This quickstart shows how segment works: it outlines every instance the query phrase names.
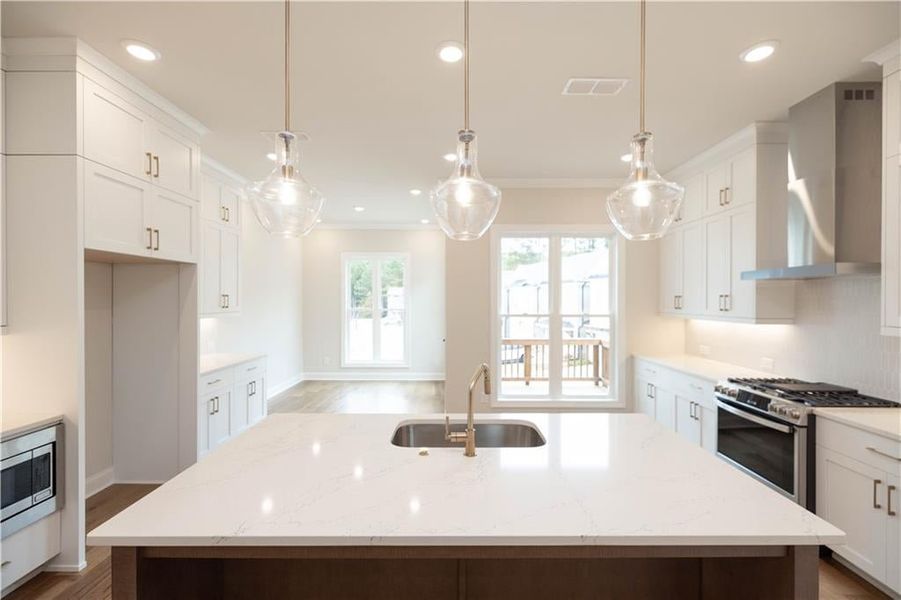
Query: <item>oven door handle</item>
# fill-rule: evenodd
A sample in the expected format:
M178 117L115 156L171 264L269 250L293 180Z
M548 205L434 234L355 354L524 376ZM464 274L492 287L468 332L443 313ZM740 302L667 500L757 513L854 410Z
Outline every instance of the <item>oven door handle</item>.
M719 399L717 403L719 408L742 418L775 430L785 433L792 433L792 427L785 425L755 415L749 412L736 408L731 405L726 403Z

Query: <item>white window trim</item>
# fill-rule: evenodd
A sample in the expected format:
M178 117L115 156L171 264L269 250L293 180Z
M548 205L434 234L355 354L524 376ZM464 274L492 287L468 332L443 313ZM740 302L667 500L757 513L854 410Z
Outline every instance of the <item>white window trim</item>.
M411 315L411 283L410 254L393 252L352 252L341 253L341 368L410 368L409 360L412 338ZM387 259L400 259L404 265L404 358L399 361L385 361L381 360L361 361L352 361L348 359L347 354L348 347L347 314L349 305L348 298L348 277L347 266L350 261L359 260L380 261ZM379 348L379 339L380 327L373 326L373 353ZM376 304L378 295L374 293L373 317L380 312ZM381 283L374 281L374 290Z
M610 332L613 357L610 391L611 397L602 399L592 398L581 399L570 397L566 399L544 398L499 398L500 382L493 389L490 399L491 408L515 409L623 409L628 406L627 397L630 388L627 379L626 343L625 262L626 246L625 241L612 225L495 225L491 227L490 238L491 346L490 356L492 372L501 374L498 296L501 275L499 246L501 238L507 236L538 237L551 235L574 237L611 236L614 271L610 281L611 295L616 300L610 314L613 325ZM552 264L549 269L557 269Z

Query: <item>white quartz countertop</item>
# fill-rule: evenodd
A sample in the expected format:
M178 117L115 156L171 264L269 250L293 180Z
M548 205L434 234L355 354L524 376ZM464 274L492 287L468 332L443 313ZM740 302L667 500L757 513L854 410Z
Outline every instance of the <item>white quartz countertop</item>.
M214 353L208 354L200 355L198 361L198 369L201 376L218 370L254 360L265 357L265 354L253 353Z
M897 408L815 408L815 413L818 417L832 420L861 429L901 442L901 407Z
M730 377L778 377L774 373L761 371L691 355L668 355L658 356L636 354L635 358L655 363L659 365L715 382Z
M464 457L462 448L433 448L423 457L416 448L393 447L389 441L399 421L424 420L440 423L442 417L409 417L401 415L275 414L235 438L87 535L89 545L136 546L282 545L293 546L526 545L809 545L843 541L843 532L641 414L478 414L478 421L534 422L548 443L539 448L479 448L476 458Z
M38 430L59 422L63 421L63 415L56 413L44 413L26 412L6 411L5 409L2 413L2 424L0 424L0 429L2 429L0 436L3 440L10 439L32 431Z

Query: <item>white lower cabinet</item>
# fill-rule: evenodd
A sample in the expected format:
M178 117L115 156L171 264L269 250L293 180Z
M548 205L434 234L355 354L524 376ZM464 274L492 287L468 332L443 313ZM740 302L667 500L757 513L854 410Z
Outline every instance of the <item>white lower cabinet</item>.
M820 418L817 422L816 467L816 513L846 533L845 543L829 546L835 553L877 582L901 594L901 537L899 533L901 517L901 443L849 426Z
M242 362L238 362L202 375L199 382L198 431L198 458L264 418L267 414L266 395L266 358L256 358Z
M33 572L55 556L60 553L60 510L3 539L0 548L2 555L2 566L0 566L0 583L3 595L25 576Z
M664 367L642 359L634 359L635 377L635 407L638 412L643 412L674 432L714 454L716 453L717 415L713 388L714 382L700 379L695 376Z

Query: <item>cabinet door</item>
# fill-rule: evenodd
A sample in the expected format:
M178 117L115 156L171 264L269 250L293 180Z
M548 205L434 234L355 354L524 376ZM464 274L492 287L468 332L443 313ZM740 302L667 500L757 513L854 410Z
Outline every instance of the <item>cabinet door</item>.
M146 182L110 168L88 161L84 161L84 210L85 248L125 254L146 256L151 254L151 235L149 229L149 208L151 203L152 187Z
M885 474L879 470L818 445L816 449L817 459L816 479L817 491L817 514L846 533L846 540L844 544L829 546L837 553L868 574L882 581L886 575L886 489Z
M147 225L153 228L153 256L164 259L196 264L198 251L198 207L197 202L155 187L150 219Z
M638 411L644 413L652 418L656 418L655 400L653 394L653 387L647 379L639 378L637 384L635 391L636 401L636 407Z
M674 393L668 390L661 388L652 385L651 390L653 394L655 402L656 420L669 429L675 431L676 423L675 424L676 412L676 397Z
M230 405L232 393L227 391L222 391L212 396L212 414L209 415L209 449L211 450L227 440L230 435Z
M687 314L702 314L706 311L705 294L706 273L705 238L705 226L701 223L693 223L685 226L682 232L683 239L682 262L682 293L681 312Z
M700 406L689 398L677 395L675 409L675 426L676 432L689 441L700 446L701 440L700 421L696 419L696 413L700 411Z
M153 154L152 177L154 183L170 191L195 199L199 198L198 190L199 184L198 170L199 160L199 146L194 142L174 131L156 122L152 121L150 147Z
M681 230L676 230L668 233L662 240L660 245L661 287L661 313L679 313L679 298L682 294L683 262L682 255L683 235Z
M893 486L891 498L886 498L887 537L886 564L887 571L885 581L892 589L901 595L901 477L891 474L886 474L886 486Z
M729 293L730 273L730 219L726 217L721 217L705 222L706 253L706 313L713 315L722 315L723 297Z
M706 188L706 213L710 214L718 212L724 209L725 190L729 185L729 162L724 162L714 167L705 174Z
M204 314L215 314L221 312L224 303L221 295L220 268L221 263L220 246L221 241L219 227L213 223L204 221L201 237L202 243L200 265L201 305L200 311Z
M258 377L251 382L252 386L249 393L248 400L248 418L250 425L257 422L267 415L267 411L265 381L265 377Z
M736 316L752 318L756 315L756 283L753 281L741 280L741 272L756 269L756 220L754 206L747 206L736 212L732 213L729 220L730 230L729 234L730 244L730 274L729 297L725 305L730 316Z
M119 171L138 178L147 179L151 172L147 134L149 119L144 113L121 98L84 77L83 98L83 151L85 157Z
M240 306L239 276L240 272L240 238L238 232L224 229L221 232L221 240L220 281L221 293L224 297L224 312L233 312L239 310Z
M227 226L240 228L240 191L228 186L222 186L220 199L221 211L223 223Z
M229 431L231 436L238 434L248 426L248 403L253 382L245 380L237 382L231 395L230 410L230 418Z
M201 215L203 219L219 222L222 216L220 202L220 198L222 186L216 179L204 174L201 178L201 191L200 195L201 205Z
M729 181L727 185L727 190L724 196L726 206L731 207L753 202L756 198L756 146L735 156L730 162Z
M703 448L712 454L716 455L717 447L717 414L716 410L700 405L696 408L696 415L700 421L700 442Z
M706 195L706 183L704 174L700 174L686 180L684 184L685 191L679 218L680 221L692 221L698 219L703 215L705 207L704 206Z
M219 395L215 394L208 394L199 397L198 416L198 455L201 456L210 450L210 427L211 421L215 414L215 398Z
M883 223L882 256L882 325L897 333L901 327L901 187L899 187L899 168L897 156L884 162L883 169L883 202L882 213Z

